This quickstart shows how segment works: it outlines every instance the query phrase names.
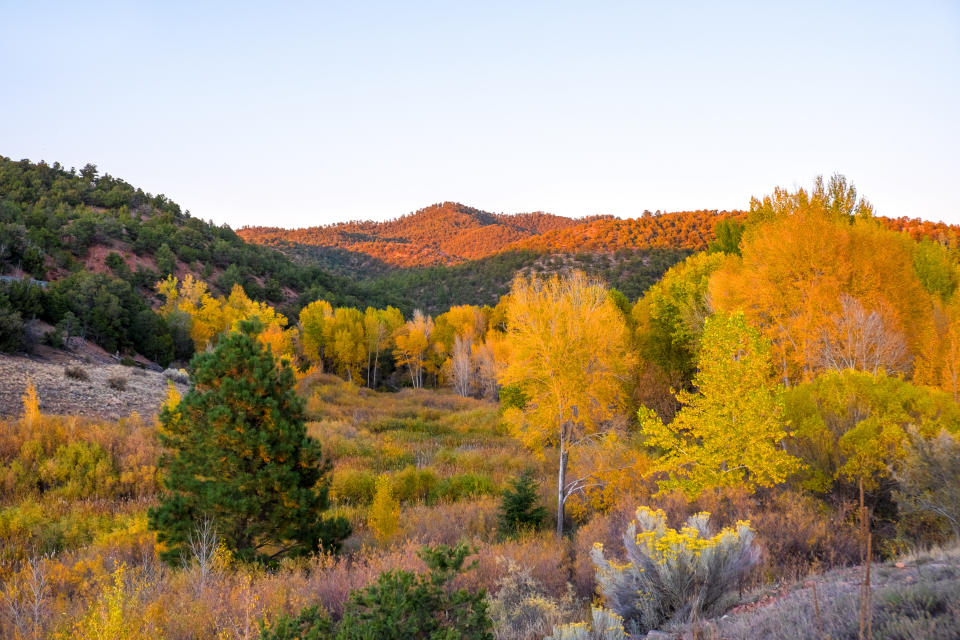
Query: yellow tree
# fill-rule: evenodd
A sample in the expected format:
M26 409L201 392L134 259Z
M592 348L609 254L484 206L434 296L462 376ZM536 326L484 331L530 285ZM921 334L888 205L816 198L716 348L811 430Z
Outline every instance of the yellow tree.
M360 371L367 358L366 343L364 335L364 314L357 309L344 307L335 309L333 319L326 323L327 341L331 354L337 365L338 373L345 378L352 381L362 377Z
M424 369L429 364L428 360L433 343L431 339L435 326L432 318L419 310L415 310L412 318L398 328L394 336L395 349L394 353L397 365L407 367L411 378L413 388L422 388Z
M802 468L799 460L782 450L782 442L788 435L783 417L782 389L775 382L769 343L754 329L748 326L742 313L730 315L720 313L709 318L705 324L694 382L698 393L680 391L676 395L682 406L669 424L664 424L651 409L641 408L639 415L646 444L661 453L652 470L665 474L668 479L658 482L661 491L679 488L692 498L709 488L724 486L769 486L781 482L790 474Z
M389 306L385 309L376 309L370 306L365 310L363 322L367 354L367 382L369 387L374 388L377 383L377 375L381 353L390 346L390 340L394 333L404 322L402 314L398 309Z
M774 361L786 385L809 380L845 359L863 368L908 369L909 360L919 352L922 335L932 323L931 297L914 271L914 243L908 236L887 230L867 216L868 210L855 203L849 189L832 182L827 189L820 182L812 194L789 194L780 190L762 203L754 201L752 215L758 220L746 232L741 244L742 257L729 256L711 278L708 292L715 307L723 311L741 311L772 343ZM866 358L847 357L863 349L870 354Z
M301 337L304 355L311 363L317 364L323 367L326 342L326 325L333 319L333 308L326 300L318 300L309 304L302 309L299 316L301 331Z
M592 439L597 439L613 428L627 401L626 386L637 361L630 347L629 331L623 315L600 284L591 281L580 271L566 277L518 277L513 283L506 311L510 360L500 376L500 383L515 386L523 400L503 413L519 440L536 450L552 447L558 455L557 513L557 533L563 533L565 504L571 495L585 488L588 478L567 479L567 467L571 450Z

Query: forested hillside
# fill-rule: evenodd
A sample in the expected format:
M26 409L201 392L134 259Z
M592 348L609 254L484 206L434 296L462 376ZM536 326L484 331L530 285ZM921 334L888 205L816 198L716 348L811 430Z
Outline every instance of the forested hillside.
M41 162L15 161L0 156L0 275L5 276L0 285L0 350L17 350L23 346L22 323L36 317L61 327L60 334L87 336L109 351L135 351L163 363L173 358L176 338L153 309L160 303L154 289L157 281L171 274L181 277L190 274L208 283L215 292L228 293L238 284L252 300L263 300L296 311L303 303L321 297L356 306L397 303L388 291L383 297L348 279L331 275L318 267L296 265L275 250L247 243L226 226L218 226L196 218L163 195L151 195L88 164L79 171Z
M591 219L577 220L540 212L509 215L489 213L457 203L443 202L387 222L357 221L308 228L284 229L273 227L243 227L237 233L249 242L275 247L297 257L305 258L354 275L372 275L388 268L459 264L463 262L488 256L518 240L550 231L570 227ZM350 254L362 254L367 259L351 263Z

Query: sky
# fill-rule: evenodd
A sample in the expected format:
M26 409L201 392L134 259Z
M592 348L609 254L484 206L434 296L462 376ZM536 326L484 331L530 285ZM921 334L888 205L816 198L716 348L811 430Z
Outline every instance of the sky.
M816 175L845 174L880 213L960 223L960 12L960 1L865 2L601 2L240 2L45 2L0 0L0 155L79 167L88 162L151 193L163 193L196 216L231 225L309 226L353 219L389 219L441 201L456 201L494 212L546 211L569 216L604 214L631 217L650 211L746 208L750 197L810 184Z

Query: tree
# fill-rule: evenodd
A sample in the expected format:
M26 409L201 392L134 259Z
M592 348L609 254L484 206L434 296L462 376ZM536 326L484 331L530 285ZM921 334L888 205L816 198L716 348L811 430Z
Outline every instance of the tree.
M154 256L158 271L163 276L171 275L175 273L176 267L176 257L167 243L163 243L156 251Z
M824 369L824 343L843 343L849 322L835 320L844 316L843 300L855 299L867 317L874 313L882 323L883 332L902 336L910 357L919 354L923 337L932 325L931 294L925 290L914 269L915 242L906 235L885 229L867 213L870 206L856 200L856 192L837 177L827 187L819 180L811 194L801 189L794 194L778 189L763 201L753 201L750 214L754 221L746 230L741 245L742 259L732 255L710 279L709 295L716 309L727 312L740 311L772 342L773 356L785 386L811 380Z
M629 332L623 315L602 286L589 280L581 271L566 277L518 277L513 283L507 309L508 328L506 338L511 356L500 377L501 385L514 385L525 401L521 407L510 407L502 413L515 434L525 444L539 451L547 447L554 448L558 457L557 532L562 535L566 501L572 494L583 490L589 479L585 477L567 480L567 466L571 449L614 428L627 399L626 385L637 361L630 347Z
M794 431L788 448L807 462L809 471L804 480L805 487L822 492L830 491L837 481L852 483L863 479L866 489L873 489L889 480L889 466L899 464L904 458L911 428L920 436L930 438L942 430L960 432L960 408L948 394L881 373L876 374L847 370L841 372L829 372L812 381L789 390L785 395L785 413Z
M500 534L506 536L512 536L526 530L534 530L539 528L546 517L546 510L539 503L538 484L531 470L525 470L520 476L510 482L510 486L502 491L498 517L498 529Z
M664 424L651 409L641 408L639 417L647 445L662 452L652 469L667 476L657 484L663 492L677 487L693 498L706 489L722 486L769 486L781 482L790 474L801 468L800 461L782 450L782 442L788 435L782 415L783 408L782 391L774 381L769 343L738 314L717 314L706 320L694 383L698 393L680 391L676 395L682 407L669 424Z
M452 548L443 544L433 548L425 547L418 554L428 567L427 574L415 574L401 570L391 571L380 575L377 582L363 590L352 592L336 635L337 640L408 640L412 639L451 640L493 640L492 623L488 614L485 590L470 593L465 589L452 589L448 583L465 569L464 561L474 551L463 543Z
M398 309L389 306L385 309L376 309L368 306L364 314L364 331L368 356L367 367L367 383L370 388L377 387L377 376L381 354L390 345L390 339L394 333L404 322L402 314Z
M166 450L160 461L165 494L160 505L149 512L149 523L165 546L164 558L176 562L196 522L211 520L223 542L241 558L272 561L283 555L312 553L322 547L335 550L350 531L343 518L325 519L321 516L328 502L320 444L305 433L302 402L294 393L294 376L286 365L277 365L270 351L248 333L231 333L211 352L196 355L191 365L193 386L175 408L165 407L160 414L159 440ZM242 328L253 333L256 323L246 323Z
M398 329L394 336L396 361L398 366L407 366L410 376L413 388L422 388L424 370L428 363L429 352L433 344L431 338L435 326L432 318L415 309L413 317Z
M393 536L399 527L399 506L393 496L390 478L385 474L381 474L377 479L374 497L369 512L369 526L378 542L385 545Z
M322 367L324 362L327 330L325 325L333 319L333 307L324 300L317 300L302 308L299 317L304 355L310 362L318 364Z

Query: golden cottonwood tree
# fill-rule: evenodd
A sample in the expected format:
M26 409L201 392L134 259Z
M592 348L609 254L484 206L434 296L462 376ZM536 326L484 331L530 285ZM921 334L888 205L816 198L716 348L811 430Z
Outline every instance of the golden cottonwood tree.
M692 499L708 488L723 486L769 486L784 481L787 476L801 468L801 461L782 450L781 443L788 435L783 418L782 390L775 382L769 343L750 327L741 313L729 315L720 313L709 318L705 324L694 383L698 393L681 391L676 394L682 407L669 424L664 424L651 409L641 408L639 415L646 444L662 452L652 469L668 477L658 483L661 491L679 488Z
M332 321L334 313L332 306L324 300L318 300L309 304L302 309L299 316L301 331L301 342L304 355L311 363L323 366L327 334L326 325Z
M741 243L742 258L730 255L710 279L709 294L716 308L723 311L743 310L748 318L772 343L774 361L786 385L807 381L844 359L843 354L867 353L846 359L861 368L909 371L910 360L920 352L921 337L932 322L931 298L915 272L913 239L884 228L853 200L848 188L832 184L807 195L802 189L794 195L778 190L762 203L754 201L752 215L759 220L747 230Z
M394 353L397 365L407 367L411 378L413 388L423 388L424 369L430 364L428 360L433 343L431 339L435 327L433 319L419 310L416 310L412 318L397 329L394 336L395 349Z
M557 533L563 533L565 503L571 494L583 490L587 479L567 480L567 467L571 450L611 429L627 401L626 385L636 364L636 358L631 348L629 332L623 315L601 285L591 281L580 271L566 277L518 277L513 283L506 311L510 360L500 375L500 384L517 386L525 401L522 407L511 407L503 413L519 440L537 451L552 446L558 455L557 516Z
M389 306L385 309L377 309L369 306L365 311L363 320L367 354L367 385L372 388L377 385L377 375L381 353L391 345L391 339L394 333L404 322L402 314L398 309Z

